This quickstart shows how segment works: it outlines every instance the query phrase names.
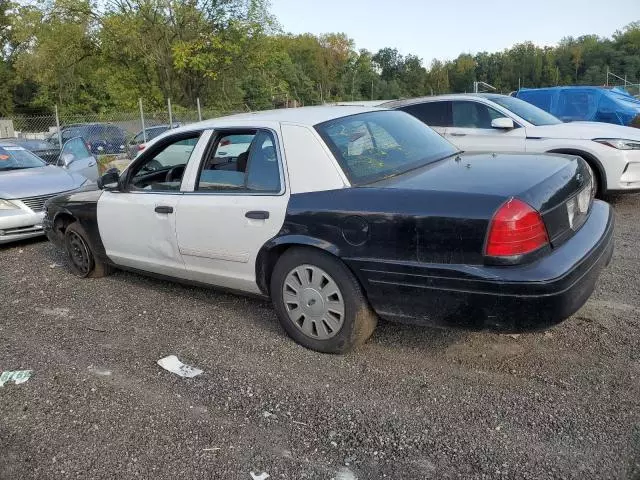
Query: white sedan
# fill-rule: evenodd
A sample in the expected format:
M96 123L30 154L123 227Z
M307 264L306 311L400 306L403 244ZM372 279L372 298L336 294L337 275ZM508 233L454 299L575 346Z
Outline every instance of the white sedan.
M382 107L399 109L411 114L428 125L462 150L472 152L512 152L559 153L579 156L585 160L595 172L598 192L601 196L607 193L640 191L640 129L598 122L577 122L565 123L541 109L515 97L495 94L457 94L427 97L387 102L380 102Z
M232 116L174 129L154 139L121 175L110 171L101 178L99 190L62 195L47 202L44 226L48 237L67 251L72 271L80 277L101 277L114 267L271 297L281 325L298 343L323 352L342 353L365 341L373 333L378 316L406 323L512 332L546 328L568 318L589 298L600 273L612 256L614 219L609 205L593 199L593 176L584 160L564 156L505 154L463 154L427 126L404 112L361 107L334 106L291 109Z

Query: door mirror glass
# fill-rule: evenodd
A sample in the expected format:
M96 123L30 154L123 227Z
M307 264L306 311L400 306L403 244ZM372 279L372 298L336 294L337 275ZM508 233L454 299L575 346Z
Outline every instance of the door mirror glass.
M108 170L98 179L97 184L100 189L113 189L117 188L119 179L119 170L116 168L112 168Z
M514 127L514 123L512 119L506 117L502 117L500 118L496 118L491 121L491 127L497 129L513 129Z

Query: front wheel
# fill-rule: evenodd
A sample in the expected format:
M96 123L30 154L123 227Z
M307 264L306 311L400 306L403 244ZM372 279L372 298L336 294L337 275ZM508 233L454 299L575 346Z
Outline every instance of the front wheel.
M377 317L369 305L358 281L353 274L342 262L328 254L314 249L297 247L287 251L280 257L274 269L271 280L271 296L281 324L290 337L300 344L310 349L326 353L344 353L365 342L372 335L377 323Z
M99 278L109 274L109 267L100 260L96 258L88 240L88 237L81 225L76 222L69 225L65 231L65 246L70 262L72 272L77 276L83 278Z

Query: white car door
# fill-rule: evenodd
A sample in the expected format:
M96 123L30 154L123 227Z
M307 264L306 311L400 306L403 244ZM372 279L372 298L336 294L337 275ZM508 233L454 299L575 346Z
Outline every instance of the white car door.
M76 137L67 141L62 148L58 162L58 165L70 171L78 173L82 175L93 182L97 181L99 173L96 158L91 154L84 141L81 137Z
M456 100L452 102L452 126L446 129L445 137L463 151L476 152L525 152L526 131L514 123L514 128L492 128L492 121L501 118L505 118L505 115L482 103L468 100Z
M202 145L198 141L202 132L182 132L165 138L152 146L137 158L125 172L121 180L122 190L117 191L105 190L98 202L97 214L99 230L106 252L110 259L119 265L175 277L185 277L184 263L177 244L176 233L176 209L182 194L181 190L182 178L187 164L192 157L198 161L207 142L206 138L201 138ZM182 152L181 161L176 156L176 152Z
M231 131L220 131L213 135L208 156L202 159L202 164L195 172L192 193L185 192L179 201L176 214L176 226L178 246L187 270L187 279L243 291L260 292L256 283L255 263L260 247L279 232L284 222L289 195L285 182L284 170L276 132L257 129L235 129ZM237 150L232 153L226 148L229 144L236 145L245 144L243 151Z

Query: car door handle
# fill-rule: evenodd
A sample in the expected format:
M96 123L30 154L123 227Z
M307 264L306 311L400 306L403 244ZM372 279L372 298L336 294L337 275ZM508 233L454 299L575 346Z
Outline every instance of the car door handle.
M157 206L155 207L155 211L156 213L165 214L169 214L173 213L174 210L173 207L169 206Z
M466 134L465 133L451 132L450 135L453 136L459 137L466 136Z
M269 218L270 214L268 211L248 211L250 212L246 212L245 216L250 219L261 220L265 220Z
M88 167L92 167L96 165L96 162L95 161L91 161L88 163Z

